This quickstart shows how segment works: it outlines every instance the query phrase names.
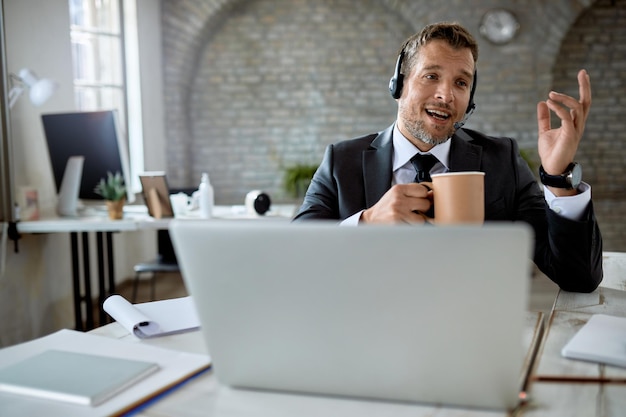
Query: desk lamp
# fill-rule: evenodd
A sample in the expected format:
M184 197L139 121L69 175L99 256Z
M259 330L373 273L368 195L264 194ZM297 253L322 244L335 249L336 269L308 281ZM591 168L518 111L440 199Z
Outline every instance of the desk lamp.
M11 73L10 76L13 85L9 93L9 108L13 107L17 101L26 90L30 90L29 95L31 102L36 106L42 106L54 93L58 86L54 81L44 78L40 78L31 70L27 68L24 68L19 71L19 76Z
M30 101L36 106L41 106L52 96L58 87L57 83L49 79L41 79L31 70L27 68L22 68L17 75L10 72L11 88L8 95L9 109L13 107L24 92L29 89ZM14 241L16 254L18 251L17 243L20 236L17 230L16 221L20 220L15 218L15 214L10 216L11 221L8 224L7 236ZM9 170L11 169L9 160Z

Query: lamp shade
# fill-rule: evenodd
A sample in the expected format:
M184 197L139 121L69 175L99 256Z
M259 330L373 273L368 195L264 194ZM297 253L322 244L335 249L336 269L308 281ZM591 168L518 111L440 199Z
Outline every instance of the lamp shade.
M52 96L58 87L57 83L49 79L45 78L41 79L30 69L25 68L19 71L19 77L27 89L30 89L29 95L31 102L36 106L41 106Z
M49 79L41 79L31 87L29 96L32 103L36 106L41 106L53 95L57 88L57 84Z

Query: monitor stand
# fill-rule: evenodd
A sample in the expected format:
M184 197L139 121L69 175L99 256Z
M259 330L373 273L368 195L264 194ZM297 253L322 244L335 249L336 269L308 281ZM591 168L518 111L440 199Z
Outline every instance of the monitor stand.
M84 160L84 156L73 156L68 159L61 184L58 197L57 210L58 215L64 217L74 217L78 216L78 200Z

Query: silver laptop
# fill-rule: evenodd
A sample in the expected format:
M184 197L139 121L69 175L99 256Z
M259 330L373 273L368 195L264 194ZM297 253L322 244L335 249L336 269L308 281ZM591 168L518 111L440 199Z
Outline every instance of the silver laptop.
M530 275L531 231L522 225L487 225L480 227L387 226L343 227L322 223L297 224L259 220L239 221L209 221L173 220L169 229L187 288L193 296L216 375L220 383L235 387L499 409L511 408L517 405L525 350L522 341Z

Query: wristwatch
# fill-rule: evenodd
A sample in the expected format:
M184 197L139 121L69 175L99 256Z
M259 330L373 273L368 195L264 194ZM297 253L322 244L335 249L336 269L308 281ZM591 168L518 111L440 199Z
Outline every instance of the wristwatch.
M560 175L550 175L545 172L542 165L539 169L540 180L543 185L556 188L569 189L574 189L578 187L582 180L582 168L580 164L574 162L569 164L565 172Z

